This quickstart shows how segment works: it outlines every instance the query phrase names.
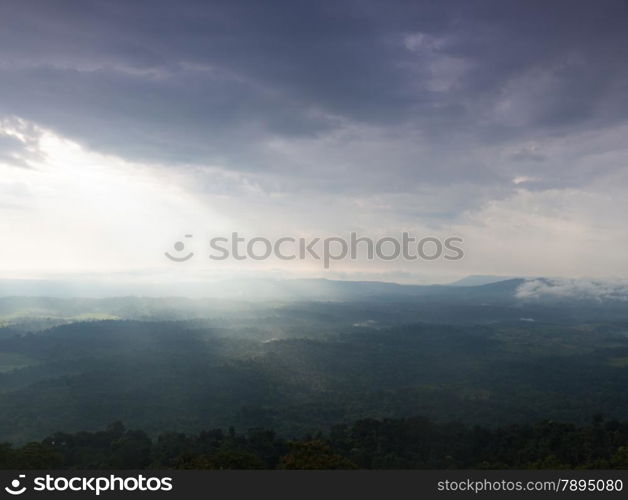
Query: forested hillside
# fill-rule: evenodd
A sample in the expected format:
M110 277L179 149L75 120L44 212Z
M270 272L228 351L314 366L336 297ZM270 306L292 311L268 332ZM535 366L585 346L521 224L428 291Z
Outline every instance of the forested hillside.
M0 331L0 440L19 444L62 431L96 430L119 420L154 437L165 430L192 433L208 428L270 428L286 439L326 430L329 426L370 418L401 418L420 414L438 422L459 421L468 425L499 426L550 419L585 424L596 412L622 420L628 413L628 322L544 322L514 321L477 324L410 323L394 322L395 305L389 305L390 317L356 311L356 305L333 304L332 308L313 303L281 308L255 309L238 317L176 321L93 320L76 322L31 332L6 328Z
M279 437L272 430L254 429L239 434L232 428L226 431L219 429L208 430L192 435L170 432L161 434L153 439L141 430L128 430L119 422L97 432L56 433L41 441L14 448L7 444L0 445L0 468L23 469L33 468L84 469L128 468L133 469L411 469L449 468L500 469L577 468L604 469L628 467L628 422L606 421L597 416L589 426L550 422L494 428L472 427L461 424L438 424L423 418L392 420L362 420L350 425L335 426L328 432L290 440Z

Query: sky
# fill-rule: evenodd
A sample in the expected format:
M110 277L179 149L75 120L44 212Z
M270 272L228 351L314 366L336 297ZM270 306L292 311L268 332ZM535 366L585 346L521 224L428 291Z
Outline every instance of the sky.
M126 1L0 0L0 229L5 239L0 251L0 279L76 278L136 281L227 278L242 275L396 281L406 283L446 282L468 275L628 278L628 63L628 3L624 1L334 1ZM249 237L344 237L352 231L371 238L395 237L405 231L419 237L462 237L465 258L457 261L342 260L325 269L317 261L211 261L207 256L209 238L238 232ZM180 264L164 257L177 241L185 241L195 258Z

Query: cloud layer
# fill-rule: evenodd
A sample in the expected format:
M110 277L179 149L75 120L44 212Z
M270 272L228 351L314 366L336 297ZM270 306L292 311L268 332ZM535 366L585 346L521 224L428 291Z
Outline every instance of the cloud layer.
M606 281L587 279L540 279L536 280L529 280L520 285L516 294L518 298L525 299L536 299L540 300L547 299L576 300L615 301L628 301L628 280L604 280Z
M124 2L32 0L0 3L0 165L5 170L2 208L33 207L20 192L46 191L46 176L24 178L18 169L40 169L60 162L39 146L42 131L70 140L102 163L123 161L129 170L153 168L152 176L184 191L190 206L203 205L250 226L314 232L362 229L378 234L388 230L454 231L466 235L471 249L467 272L540 275L554 266L555 274L575 274L588 264L594 274L628 274L628 265L620 247L627 241L622 216L628 193L628 5L620 0L593 2L482 0L359 2L352 0L329 2L295 1L144 1ZM503 242L517 242L509 258Z

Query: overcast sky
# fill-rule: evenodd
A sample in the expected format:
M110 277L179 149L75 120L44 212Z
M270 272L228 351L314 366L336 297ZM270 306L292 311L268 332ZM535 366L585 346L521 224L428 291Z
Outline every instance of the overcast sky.
M628 3L624 1L310 1L0 1L0 226L4 241L0 253L0 277L13 278L110 273L148 275L261 272L284 276L318 276L412 282L441 281L468 274L628 277ZM374 237L401 233L464 237L465 258L458 262L341 262L327 272L314 262L212 263L202 253L207 238L236 231L251 236L335 236L354 231ZM186 234L193 234L198 255L184 264L169 262L162 254Z

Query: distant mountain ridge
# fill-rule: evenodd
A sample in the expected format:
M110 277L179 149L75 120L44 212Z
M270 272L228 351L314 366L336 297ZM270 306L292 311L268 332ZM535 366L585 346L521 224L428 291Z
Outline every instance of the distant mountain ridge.
M342 281L319 279L270 280L266 279L228 280L208 284L201 298L174 293L169 296L145 296L141 294L96 298L81 297L8 294L6 283L0 289L6 296L0 296L0 320L11 323L14 318L71 317L75 320L88 313L89 318L100 319L133 318L149 316L166 317L169 313L173 318L196 316L203 317L215 311L250 307L254 304L315 302L324 303L363 303L384 304L397 303L406 307L412 306L453 311L460 307L480 309L492 308L558 308L562 311L592 308L600 312L605 309L623 311L628 309L628 288L621 284L604 286L599 283L582 280L562 280L542 278L513 278L478 284L489 277L471 277L456 284L442 285L414 285L372 281ZM522 314L524 318L531 314Z
M514 279L522 279L518 276L508 276L486 275L470 275L463 278L447 284L450 286L478 286L483 285Z

